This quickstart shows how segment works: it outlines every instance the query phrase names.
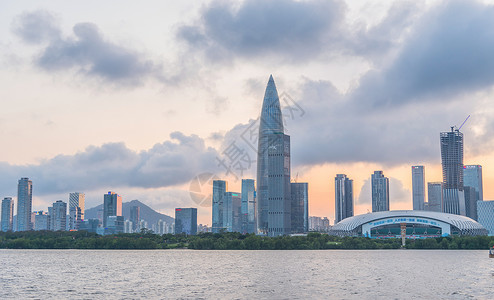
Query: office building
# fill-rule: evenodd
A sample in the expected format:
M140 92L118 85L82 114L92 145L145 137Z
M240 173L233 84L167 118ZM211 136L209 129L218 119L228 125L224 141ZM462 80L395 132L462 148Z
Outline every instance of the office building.
M425 179L424 166L412 166L412 194L413 210L424 210L425 196Z
M291 206L291 227L292 229L291 233L304 233L308 232L309 228L308 195L308 183L291 183L291 197L292 201Z
M35 212L35 216L34 229L36 231L47 230L51 230L50 225L51 224L50 217L47 212L41 211L37 211L39 212Z
M427 210L429 211L438 212L442 212L443 210L443 201L442 182L428 182L428 195Z
M138 206L132 206L130 209L130 221L132 224L132 232L137 232L139 231L140 215L140 207Z
M255 180L251 179L242 179L241 192L241 198L242 196L241 204L241 233L256 233L256 201Z
M32 208L32 181L27 178L21 178L18 182L17 212L17 231L25 231L32 230L31 218Z
M181 234L183 233L187 235L195 235L197 232L197 208L175 208L175 234Z
M258 233L264 235L275 236L289 234L291 231L291 202L290 179L290 137L284 134L283 119L281 111L279 98L273 77L270 76L266 89L262 107L259 127L258 144L257 175L257 187L256 191L257 199L257 212Z
M349 179L345 174L337 174L335 178L335 224L346 218L350 217L354 215L353 194L353 180Z
M64 231L66 230L67 208L67 203L66 203L61 200L59 200L54 203L53 202L52 211L53 214L50 216L52 220L52 226L53 224L52 230L55 231Z
M105 235L110 234L116 234L123 233L124 231L124 216L110 215L107 219L107 224L105 228L104 229L104 233Z
M477 201L483 201L483 194L482 171L482 165L465 165L463 170L464 174L465 203L466 212L466 216L467 216L477 221ZM474 194L472 196L471 194L467 195L467 187L471 188Z
M10 197L5 197L2 201L1 222L1 230L4 232L13 230L14 207L14 202L12 198Z
M459 130L452 127L450 132L440 132L441 155L443 179L443 212L461 215L466 215L463 175L463 135Z
M212 233L218 233L225 229L223 211L224 213L224 197L227 190L227 182L222 180L213 180L212 207Z
M477 206L477 211L478 221L482 226L488 230L490 236L494 236L494 201L478 201Z
M372 212L386 211L390 211L389 204L389 179L383 175L383 171L376 171L371 175L372 195Z
M107 220L109 216L122 216L122 197L115 193L110 191L106 194L104 194L104 199L103 224L103 228L107 228Z
M223 211L223 224L225 231L230 232L241 232L241 202L242 198L240 193L231 192L227 192L224 194Z

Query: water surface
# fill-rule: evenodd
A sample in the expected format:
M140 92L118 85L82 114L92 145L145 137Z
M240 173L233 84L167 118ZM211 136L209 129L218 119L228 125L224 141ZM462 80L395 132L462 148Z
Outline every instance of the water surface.
M443 250L378 250L356 251L347 250L259 251L243 251L153 250L0 250L0 299L11 298L65 298L82 299L95 298L102 299L143 298L156 299L160 298L251 299L323 299L492 299L494 295L494 259L489 259L487 251Z

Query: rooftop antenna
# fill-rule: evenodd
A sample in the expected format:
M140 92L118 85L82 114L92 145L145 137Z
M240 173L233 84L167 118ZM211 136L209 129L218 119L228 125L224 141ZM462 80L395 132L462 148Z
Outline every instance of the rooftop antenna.
M467 116L467 117L457 130L459 131L467 121L469 119L470 115Z

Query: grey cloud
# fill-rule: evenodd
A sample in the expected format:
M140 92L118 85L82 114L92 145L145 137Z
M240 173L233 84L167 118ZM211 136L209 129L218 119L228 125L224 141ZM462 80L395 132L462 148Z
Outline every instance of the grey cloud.
M51 14L45 11L39 10L32 12L26 12L15 18L12 28L14 32L26 42L36 44L61 38L61 33L56 18Z
M104 188L125 187L152 188L167 187L186 183L199 173L204 172L215 172L217 167L215 159L218 155L216 150L206 147L203 140L195 135L186 136L179 132L171 133L172 140L155 145L150 149L140 152L136 152L128 148L122 143L111 143L100 146L90 146L82 152L72 155L59 155L51 159L45 160L35 165L18 166L0 162L0 171L3 179L0 188L5 191L11 190L15 186L15 180L21 177L30 177L35 184L36 194L41 195L62 193L77 190L87 191Z
M381 70L375 70L366 74L360 81L360 85L352 92L352 98L361 100L365 109L372 107L392 106L421 101L438 101L447 102L456 96L492 86L494 82L494 62L491 57L494 52L494 6L484 4L474 1L446 1L433 9L419 19L411 34L394 60Z
M181 26L178 31L178 37L194 48L204 49L207 56L214 61L229 59L233 56L251 57L259 55L283 56L295 60L306 59L318 54L323 46L328 48L327 39L338 34L337 30L343 18L345 7L343 2L335 0L329 1L306 1L302 2L289 0L264 1L260 0L247 0L240 4L231 2L214 1L203 9L200 20L195 24Z
M193 51L200 51L213 62L228 62L237 57L249 59L256 58L267 58L271 61L287 63L298 63L339 54L363 56L373 60L385 56L388 51L397 45L406 30L420 11L419 5L414 2L401 2L394 4L380 23L370 26L365 23L349 24L345 23L346 4L338 0L324 1L317 0L307 1L281 0L270 1L248 0L241 3L222 1L214 1L202 8L200 17L195 23L183 25L178 29L177 36L188 44Z
M79 23L73 26L73 37L64 37L50 13L43 11L36 11L31 13L25 13L18 17L14 23L13 31L26 42L33 43L47 43L35 60L37 66L46 71L53 71L74 70L78 73L90 77L95 77L116 84L132 86L141 84L146 79L153 78L160 81L167 81L160 64L156 64L151 59L146 59L144 55L124 46L111 42L104 37L95 24L89 23Z

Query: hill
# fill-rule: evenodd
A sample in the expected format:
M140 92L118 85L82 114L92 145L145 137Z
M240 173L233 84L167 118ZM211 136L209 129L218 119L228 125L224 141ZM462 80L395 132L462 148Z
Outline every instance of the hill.
M174 223L174 218L164 214L159 213L143 203L138 200L133 200L129 202L124 202L122 205L122 209L123 215L125 220L130 218L130 209L132 206L136 206L140 207L140 218L148 222L148 226L151 227L152 225L157 223L160 219L169 224ZM85 210L85 219L97 218L97 214L98 210L103 209L103 204L102 204L95 207Z

